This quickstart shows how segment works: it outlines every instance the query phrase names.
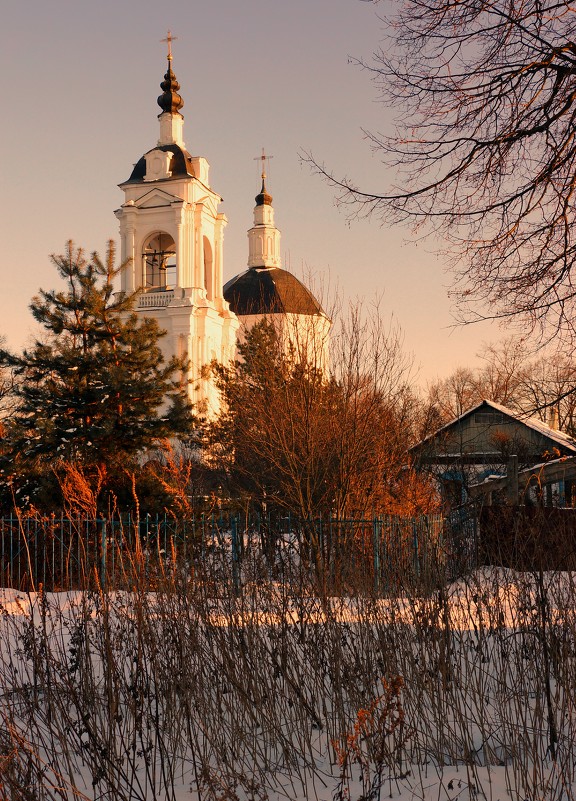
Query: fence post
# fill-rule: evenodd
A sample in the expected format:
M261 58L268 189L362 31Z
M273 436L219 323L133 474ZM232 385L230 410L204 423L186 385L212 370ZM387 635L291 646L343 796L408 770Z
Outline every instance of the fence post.
M380 522L379 518L375 517L373 519L373 558L374 580L374 591L377 596L380 589Z
M519 486L518 463L518 456L514 454L509 456L508 460L507 475L507 493L509 502L513 506L517 506L519 502Z
M418 547L419 546L418 537L417 521L414 519L412 520L413 536L414 564L415 576L417 579L420 574L420 565Z
M101 524L101 554L100 577L101 588L106 589L107 574L106 576L107 560L107 533L106 520L104 519Z
M13 515L11 511L10 516L10 564L11 582L11 586L20 589L20 584L14 584L14 548L15 544ZM17 528L18 536L21 536L19 531ZM19 580L19 570L18 572L18 582Z
M237 520L235 516L232 516L231 521L231 535L232 557L232 571L233 589L236 596L240 595L239 566L239 555L240 557L239 549L237 525Z

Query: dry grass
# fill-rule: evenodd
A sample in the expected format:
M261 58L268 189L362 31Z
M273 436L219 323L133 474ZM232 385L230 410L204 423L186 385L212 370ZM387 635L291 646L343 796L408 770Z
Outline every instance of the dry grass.
M572 800L575 777L576 699L576 585L572 574L516 574L502 569L479 571L448 587L433 579L425 592L409 588L388 599L365 594L332 596L315 591L307 581L275 581L269 563L255 559L236 580L222 553L204 553L204 562L193 569L170 554L152 574L143 554L123 557L125 591L97 589L67 594L5 592L1 618L0 693L0 785L4 799L45 801L86 798L113 801L202 799L343 798L497 798L491 781L503 774L511 799ZM459 775L460 789L451 790L447 775Z

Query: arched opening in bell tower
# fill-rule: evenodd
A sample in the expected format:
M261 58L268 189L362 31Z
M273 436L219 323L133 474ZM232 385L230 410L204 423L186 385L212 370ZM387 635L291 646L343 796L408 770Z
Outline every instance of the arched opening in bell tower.
M148 238L144 246L142 255L143 267L143 286L145 290L165 291L174 288L176 284L176 246L173 237L164 232L156 232Z

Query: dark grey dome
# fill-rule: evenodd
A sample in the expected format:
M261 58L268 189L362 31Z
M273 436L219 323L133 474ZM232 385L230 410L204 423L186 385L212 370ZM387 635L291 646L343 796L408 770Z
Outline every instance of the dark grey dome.
M255 201L257 206L266 205L272 205L273 198L268 192L265 185L265 178L263 174L262 179L262 184L260 193L255 197Z
M309 315L320 315L324 313L320 305L309 290L291 272L278 268L251 268L247 271L236 276L224 285L224 298L229 302L231 310L238 315L289 313Z
M157 102L163 112L173 113L178 113L184 104L182 98L178 93L180 86L171 67L171 55L169 55L168 68L160 87L164 92L158 97Z
M185 150L173 143L168 145L160 145L149 151L156 150L164 152L172 152L172 156L169 167L173 178L177 177L186 176L194 177L194 172L191 159L191 155ZM129 182L142 182L146 173L146 166L145 153L135 165L128 181Z

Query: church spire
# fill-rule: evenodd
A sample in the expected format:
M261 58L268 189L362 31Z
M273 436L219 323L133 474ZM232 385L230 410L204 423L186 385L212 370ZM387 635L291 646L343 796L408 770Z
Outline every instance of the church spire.
M280 267L280 232L274 224L274 210L272 206L272 197L266 189L266 182L265 162L271 157L265 155L264 149L262 149L262 156L255 158L262 161L262 170L261 174L262 184L260 193L255 197L256 205L254 209L254 226L248 231L249 245L249 253L248 266L258 269L267 269Z
M167 36L163 41L168 44L168 67L160 86L163 92L156 100L162 111L159 116L160 124L160 134L159 145L174 144L184 147L182 136L183 132L183 116L179 113L184 104L183 100L179 93L180 85L172 69L172 53L171 44L176 39L169 30Z
M160 87L164 93L158 97L157 102L163 112L174 113L178 113L184 104L182 99L178 92L180 86L172 69L172 56L171 43L178 37L173 37L169 30L167 36L162 42L167 42L168 46L168 52L167 56L168 62L168 68Z
M273 198L267 191L265 186L266 174L265 167L266 161L273 157L269 156L266 156L264 147L262 150L262 155L254 159L262 162L262 170L261 174L262 184L260 193L256 196L255 200L257 206L267 205L271 206Z
M262 184L260 193L255 197L256 205L258 206L267 205L272 206L272 202L273 198L267 191L265 184L265 175L263 172L262 177Z

